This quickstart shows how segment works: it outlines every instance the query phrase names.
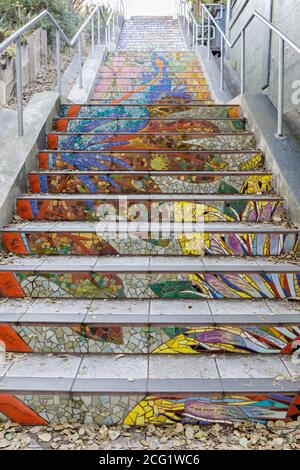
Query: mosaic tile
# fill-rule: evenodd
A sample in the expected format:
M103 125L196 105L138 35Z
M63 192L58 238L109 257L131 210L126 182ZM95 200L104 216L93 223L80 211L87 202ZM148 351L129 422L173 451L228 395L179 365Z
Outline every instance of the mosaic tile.
M91 424L102 425L123 424L131 426L143 426L149 424L159 425L166 424L174 425L175 423L192 424L251 422L263 424L272 421L284 420L288 422L296 421L300 413L300 398L298 394L292 393L229 394L222 395L212 394L191 396L187 395L143 396L139 395L92 395L20 394L6 394L0 393L0 408L1 418L10 419L18 424L35 426L51 424Z
M129 118L157 119L155 118L184 119L241 119L241 112L238 106L221 105L219 106L203 106L178 104L172 105L153 105L143 106L115 104L116 105L61 105L60 110L61 118L94 118L104 119Z
M109 118L99 119L95 118L91 119L57 119L54 123L54 127L58 132L81 133L133 133L140 134L157 133L161 134L176 133L204 133L208 132L215 133L222 133L226 132L233 133L245 132L245 122L242 120L232 120L228 119L222 120L208 120L170 119L162 119L136 118L125 119L115 118L113 116Z
M92 151L103 152L111 150L117 151L136 150L161 151L170 149L180 151L202 151L200 150L214 151L218 150L237 151L242 148L249 151L254 150L256 146L255 140L252 134L215 134L212 128L204 134L151 134L147 135L131 133L133 134L77 134L72 135L56 134L48 134L48 146L49 150L67 150Z
M231 233L215 233L211 232L203 233L178 233L171 231L168 235L151 233L142 229L135 231L135 235L110 232L104 233L95 230L90 232L69 232L53 231L44 232L30 231L21 233L9 231L2 234L3 243L7 251L20 255L29 254L36 255L101 255L105 256L122 255L150 255L155 256L159 255L194 256L210 255L219 256L276 256L288 254L297 254L299 247L298 233L236 233L233 228Z
M233 174L229 175L216 174L204 175L199 174L195 175L166 175L158 176L145 174L143 175L127 174L113 175L115 174L91 175L80 174L78 175L70 173L66 175L36 174L29 175L29 188L32 193L65 193L74 194L91 193L95 194L108 193L130 193L154 193L187 194L234 194L238 193L245 194L267 194L271 191L272 185L272 175L265 174L249 175L246 173L242 175L237 175Z
M212 272L208 271L191 273L184 272L162 273L153 271L149 273L137 272L116 273L91 271L65 272L62 267L61 272L37 272L21 271L13 272L12 267L10 272L0 272L0 291L2 296L18 298L30 297L35 298L66 298L113 299L145 299L150 298L173 299L287 299L300 299L300 276L298 272L284 272L277 272L257 269L246 273L235 270L231 272Z
M77 152L73 153L63 152L52 153L50 152L41 152L38 156L39 169L44 170L78 170L82 171L103 170L123 170L176 171L241 171L256 170L261 168L264 162L262 154L254 152L236 153L208 152L203 152L199 153L195 152L190 153L180 152L160 152L134 151L134 153L126 152L95 152L83 153Z
M272 326L268 325L254 326L245 326L241 327L228 325L222 326L184 327L168 325L164 327L157 327L151 324L150 333L150 352L155 354L200 354L205 352L216 353L230 353L247 354L251 353L270 354L292 354L298 349L297 342L300 337L300 325L296 326Z
M120 220L147 222L151 219L155 221L160 220L168 222L235 222L239 221L246 222L268 222L282 220L285 214L284 204L282 200L250 200L237 198L233 200L224 196L224 200L212 200L208 202L160 202L133 200L127 201L123 204L116 200L102 200L101 198L94 200L58 198L44 200L38 199L18 199L16 207L17 214L24 220L37 220L100 221L115 220L110 217Z

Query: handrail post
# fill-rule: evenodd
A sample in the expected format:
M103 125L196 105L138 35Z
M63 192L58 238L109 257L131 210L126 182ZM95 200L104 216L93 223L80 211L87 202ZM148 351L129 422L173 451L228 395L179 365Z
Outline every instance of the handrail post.
M193 39L193 50L195 50L195 23L193 20L193 37L192 35Z
M113 32L112 36L113 42L115 39L115 12L113 12L112 19L112 34Z
M78 61L79 79L79 88L83 88L82 70L82 50L81 33L78 39Z
M283 123L284 103L284 63L285 53L284 49L285 45L283 38L279 37L279 46L278 69L278 118L277 133L277 137L283 137Z
M221 42L220 55L221 53L220 60L220 70L221 74L220 85L220 90L224 90L224 39L222 35L221 37Z
M203 5L202 6L202 38L201 45L204 46L205 40L204 42L205 26L205 17L204 19L205 11Z
M92 48L91 46L92 52L92 57L94 57L95 53L95 35L94 20L94 16L91 21L91 34Z
M20 137L23 136L24 132L23 113L23 93L22 74L22 70L21 47L21 38L19 37L16 41L16 76L17 94L17 98L18 120L18 134Z
M195 46L195 50L196 50L198 43L198 34L199 36L198 22L196 25L196 33Z
M241 35L241 94L243 95L245 92L245 29L243 29Z
M97 40L99 47L101 44L101 21L100 12L100 8L99 6L97 13L97 30L98 36Z
M210 36L211 26L211 19L209 15L208 16L208 34L207 49L208 47L207 54L207 59L210 60L211 58L211 53L210 48L211 50L211 40Z
M56 62L57 82L57 90L59 94L60 96L62 91L61 86L61 34L59 30L56 30Z

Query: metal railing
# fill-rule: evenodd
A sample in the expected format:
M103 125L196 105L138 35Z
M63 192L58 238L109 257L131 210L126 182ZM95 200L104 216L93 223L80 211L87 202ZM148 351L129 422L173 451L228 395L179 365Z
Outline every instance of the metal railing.
M202 4L201 15L201 25L198 24L188 4L187 0L179 0L178 12L178 16L184 16L185 19L190 17L186 15L192 15L192 19L196 33L196 37L193 36L193 48L194 51L198 43L198 31L201 30L201 45L207 45L207 56L209 61L211 58L211 42L215 37L217 31L220 36L220 89L224 90L224 73L225 43L229 50L233 49L237 43L241 40L241 70L240 74L241 84L241 94L245 94L246 56L246 30L253 20L257 19L265 25L270 31L275 33L278 37L278 91L277 110L278 116L277 121L277 137L283 137L284 92L284 75L285 53L285 44L287 44L300 55L300 47L284 33L256 10L253 12L237 34L234 40L231 41L224 32L218 23L219 17L213 16L209 8L216 5L208 4ZM188 22L188 29L190 29L190 22Z
M224 50L225 42L229 49L231 49L241 40L241 94L245 94L245 81L246 59L246 46L245 48L246 31L248 27L254 19L257 19L278 36L278 90L277 111L278 115L277 122L277 137L283 137L283 125L284 103L284 74L285 52L285 44L287 44L299 54L300 54L300 47L290 38L257 11L253 12L240 30L233 41L230 41L215 19L210 12L206 5L202 5L202 18L204 22L206 15L208 22L208 29L211 24L213 24L220 34L221 40L220 67L220 88L224 90ZM210 38L208 38L208 59L211 59L210 42ZM203 35L202 37L202 45L203 43Z
M192 10L191 9L187 1L178 0L177 11L179 20L183 19L183 24L182 26L186 28L188 39L191 40L193 50L195 50L197 44L197 40L199 32L199 25Z
M0 44L0 56L11 44L16 43L16 57L15 61L16 67L16 89L17 103L18 125L18 132L19 136L24 136L23 101L22 59L21 44L23 35L47 18L56 31L56 59L57 87L58 93L61 94L62 77L61 70L61 43L62 39L69 47L78 47L78 65L79 87L83 88L83 82L82 69L83 65L82 56L82 35L89 27L91 32L91 45L92 53L94 56L95 40L95 22L97 30L97 45L101 45L101 21L105 31L105 46L109 45L111 40L115 40L116 27L122 22L125 14L125 7L124 0L117 0L114 6L109 13L109 17L105 20L101 5L97 5L86 19L73 38L69 39L53 16L46 10L43 11L14 33Z

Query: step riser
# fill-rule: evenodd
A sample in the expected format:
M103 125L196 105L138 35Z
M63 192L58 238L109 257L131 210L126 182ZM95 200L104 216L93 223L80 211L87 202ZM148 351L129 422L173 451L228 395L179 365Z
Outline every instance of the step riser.
M88 193L99 194L109 193L114 194L149 193L164 194L233 194L237 193L244 194L268 194L272 188L272 175L236 175L225 176L219 175L215 176L154 176L117 175L109 174L100 176L96 175L82 175L78 176L70 174L58 176L32 175L29 176L29 190L34 193L48 193L55 194L59 193L78 194Z
M130 81L130 83L135 80L139 81L145 77L144 71L133 71L129 72L117 71L111 71L107 72L103 71L100 71L96 83L99 83L105 81L117 80L118 81ZM185 83L190 84L190 82L196 82L195 85L199 83L206 82L204 73L200 71L201 72L189 72L191 73L183 72L174 72L168 71L168 79L172 81L172 84L180 84ZM153 72L150 72L149 77L154 78L155 76Z
M0 327L0 338L7 352L32 353L74 353L91 354L95 353L116 354L194 354L216 353L249 354L277 354L292 355L296 349L294 345L300 336L300 325L281 325L245 326L241 327L233 326L194 325L189 327L169 324L164 326L148 325L140 325L120 326L120 324L79 324L63 325L8 324L2 323Z
M184 62L173 60L167 60L167 64L162 64L164 65L157 70L150 59L149 61L141 60L136 62L124 59L123 63L119 61L113 62L115 61L106 62L101 66L99 70L100 72L113 70L117 72L123 72L125 71L134 72L138 71L153 72L161 70L166 74L170 72L179 72L181 73L186 72L190 73L197 72L203 72L203 67L196 61L189 62Z
M200 86L196 84L196 85L185 84L173 85L172 83L172 87L168 87L164 85L158 85L152 88L148 83L141 83L141 82L135 85L133 84L125 84L121 83L113 84L108 84L100 83L95 85L93 94L99 93L104 94L104 97L117 96L117 98L120 94L129 93L133 93L137 94L140 93L152 95L153 97L159 93L173 96L178 94L180 99L181 94L188 94L195 98L193 99L209 99L211 95L210 96L210 91L208 86L204 85Z
M138 58L145 58L143 57L149 58L149 54L147 53L139 52L141 53L133 53L129 51L114 51L116 52L111 52L107 53L106 58L108 59L129 58L127 57ZM176 59L185 61L188 58L194 58L196 53L192 52L185 51L179 52L170 52L166 51L164 52L163 53L163 57L166 58L176 58Z
M120 425L124 424L130 426L162 425L178 423L187 424L202 424L248 422L266 424L271 421L275 422L284 420L290 422L297 419L300 400L299 393L263 393L259 390L251 393L227 394L216 393L188 394L179 393L174 390L173 394L167 394L153 393L149 395L126 393L121 394L61 393L8 393L0 395L16 412L13 417L13 421L23 425L35 426L59 424L69 424ZM11 420L11 414L6 407L3 417L7 416Z
M150 120L147 118L120 119L112 117L101 120L97 119L87 119L83 120L77 119L58 119L54 121L53 129L59 132L80 133L120 133L135 132L138 134L160 133L161 134L178 133L182 134L184 132L197 134L202 132L205 133L208 131L218 133L239 133L245 131L245 122L242 120L212 120L208 121L200 120Z
M131 153L110 153L104 152L100 154L60 153L43 152L38 155L38 167L42 170L110 170L162 171L164 170L177 171L234 171L253 170L260 169L264 163L264 158L260 153L228 154L220 154L212 152L205 154L188 154L180 153L176 154L168 153L145 153L141 152Z
M13 266L10 271L0 272L0 290L3 297L14 298L61 298L70 299L74 298L91 299L193 299L199 300L220 298L225 299L286 299L290 298L300 300L300 275L296 273L275 272L262 271L242 273L236 272L210 272L198 270L193 273L179 272L162 273L153 271L149 272L100 272L95 269L86 269L86 271L72 271L64 272L64 267L55 267L56 272L22 271L13 271Z
M282 201L261 201L257 202L241 200L229 201L224 200L201 203L181 202L170 202L130 201L123 206L119 201L99 200L61 200L53 198L46 200L24 199L18 199L16 209L18 215L24 220L49 220L58 221L62 220L71 221L94 221L107 220L107 213L121 220L137 220L142 222L158 221L160 216L162 221L169 222L202 222L216 222L227 221L234 222L238 221L247 222L262 222L282 221L285 216L284 205Z
M148 135L131 133L133 134L110 134L88 135L84 134L78 135L48 134L48 150L75 150L106 151L113 150L117 151L136 150L147 150L151 151L170 150L178 151L225 150L229 151L254 150L256 147L255 138L250 134L200 134L182 134L178 135L174 134L162 135L154 134Z
M133 236L122 234L104 233L99 229L99 233L89 232L63 232L59 231L47 232L7 232L2 234L3 244L7 251L19 255L93 255L102 256L125 255L178 256L201 256L205 255L212 256L277 256L297 253L299 246L298 234L294 233L288 234L271 233L267 234L231 233L210 233L179 234L173 233L161 235L147 232L138 233Z
M154 70L152 63L144 63L137 65L134 64L130 65L125 64L123 65L119 64L105 65L99 69L99 73L116 73L127 74L136 73L153 74ZM199 66L195 65L189 65L178 63L169 64L165 71L168 74L184 74L186 78L190 74L197 73L203 73L203 68Z
M223 106L219 107L213 106L191 106L182 104L184 105L164 106L155 105L145 106L141 105L133 106L129 105L125 106L120 105L116 106L96 106L98 105L88 106L75 105L69 106L61 106L61 117L84 118L114 118L118 117L123 118L174 118L172 119L181 118L187 119L189 118L212 119L237 119L241 118L241 112L239 107L231 107Z
M121 78L119 74L115 77L107 78L103 78L99 77L96 82L96 86L111 87L119 87L123 92L126 86L128 91L134 90L138 86L145 84L146 81L144 77L140 75L133 76ZM168 80L172 82L171 83L172 87L180 86L189 88L194 87L197 89L201 88L201 91L208 91L203 89L204 87L208 89L206 81L203 76L196 79L194 78L189 79L184 77L180 79L176 77L172 78L168 76ZM103 89L106 90L107 88Z
M140 104L145 103L158 103L162 101L178 103L178 101L189 102L193 101L208 102L213 101L210 92L206 91L193 92L187 89L183 90L174 90L166 91L159 89L156 91L149 92L146 87L146 91L110 92L98 92L95 90L91 95L91 100L106 100L114 105L115 100L119 100L124 103L136 102Z

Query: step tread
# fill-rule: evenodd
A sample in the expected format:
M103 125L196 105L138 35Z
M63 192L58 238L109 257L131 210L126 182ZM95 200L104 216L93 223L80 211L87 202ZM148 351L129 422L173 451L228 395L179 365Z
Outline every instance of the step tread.
M299 233L299 229L286 227L282 225L253 223L236 223L228 222L222 223L216 222L208 223L184 223L184 229L185 233L190 232L199 232L208 233L208 232L219 233ZM12 224L0 229L0 233L11 232L78 232L82 233L91 232L100 232L99 222L77 221L71 222L67 221L59 222L46 222L36 221L34 222L28 222ZM127 232L129 227L141 232L148 231L159 231L169 230L172 232L181 232L183 227L181 223L171 222L172 223L154 222L119 222L113 223L105 225L107 233L110 231L115 232L117 227L119 232Z
M7 299L0 304L0 318L1 324L32 324L55 325L82 324L109 325L113 324L124 325L128 324L133 325L179 325L184 326L193 325L300 325L300 302L290 302L278 300L246 300L241 304L240 300L196 300L162 300L158 299L144 300L58 299L50 301L46 299Z
M10 271L27 272L29 271L36 272L117 272L121 273L132 272L140 273L155 272L183 272L187 273L202 272L221 272L225 273L236 272L246 273L257 272L268 272L277 273L281 272L292 273L300 273L300 264L292 263L288 260L277 257L276 262L272 259L260 257L259 259L253 259L234 257L198 257L190 258L174 256L155 257L147 256L105 256L101 257L97 256L54 256L18 256L1 261L0 266L0 272Z
M184 355L171 356L159 355L128 355L121 357L117 355L99 355L95 354L83 355L59 355L33 354L28 355L16 354L10 354L10 359L5 359L0 367L1 391L41 391L74 393L83 392L111 392L128 393L139 392L143 393L166 392L216 392L233 391L240 392L245 391L250 392L293 391L298 392L300 384L299 375L299 366L295 365L290 358L285 358L272 355L264 356L255 354L246 356L242 355L217 357L209 354L196 356Z

